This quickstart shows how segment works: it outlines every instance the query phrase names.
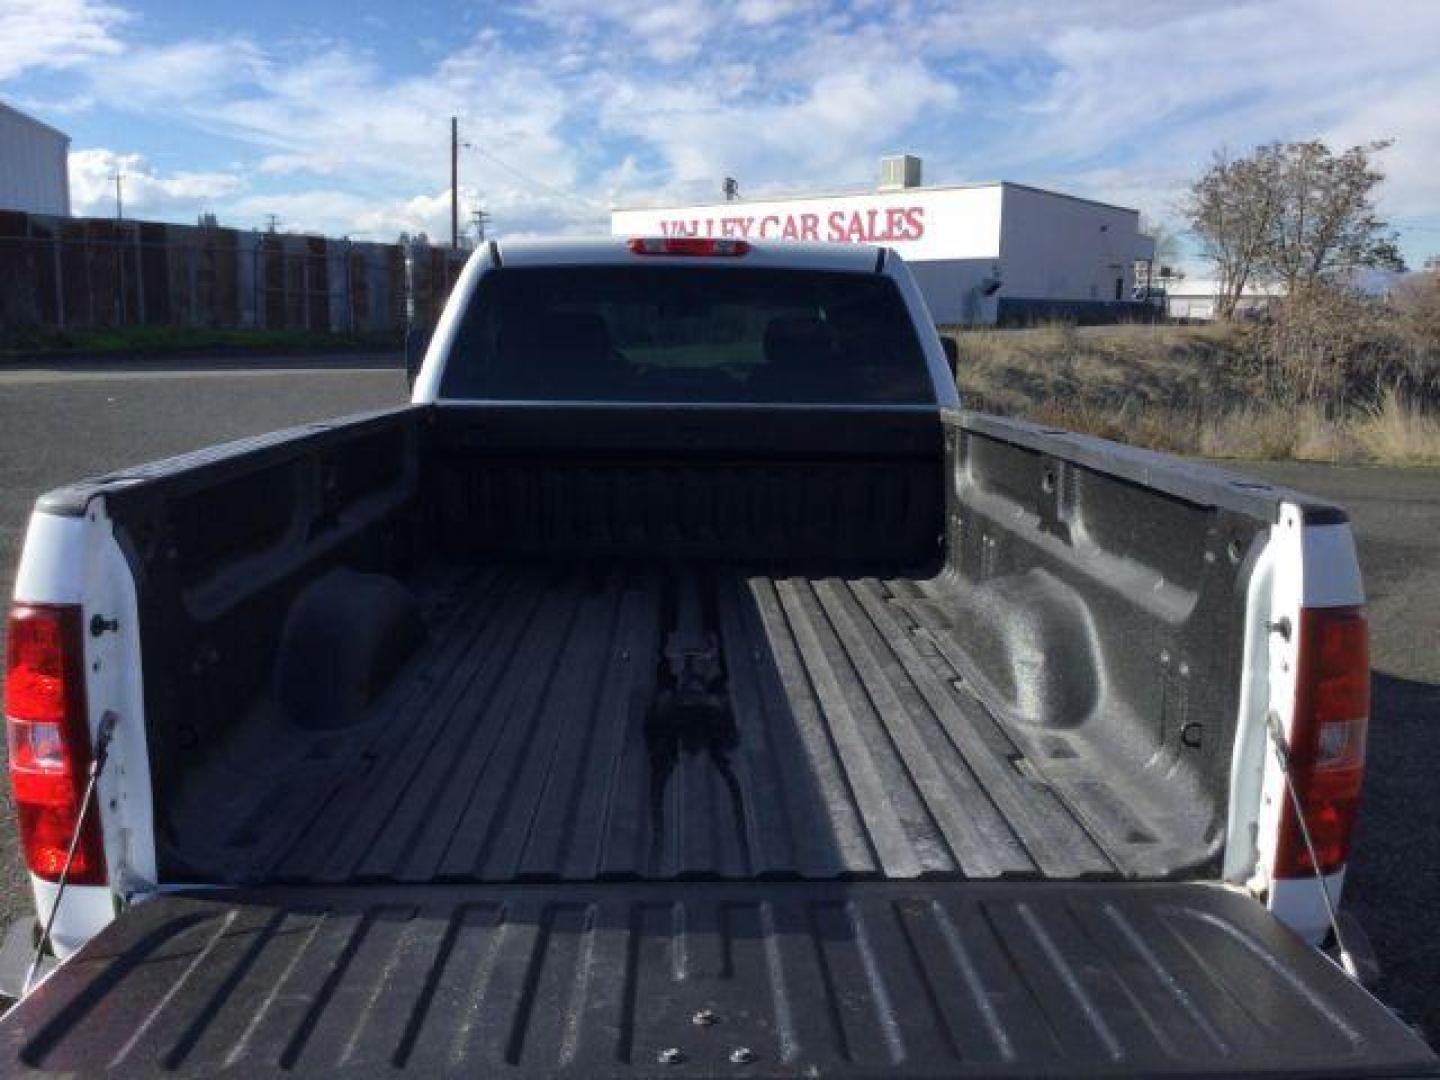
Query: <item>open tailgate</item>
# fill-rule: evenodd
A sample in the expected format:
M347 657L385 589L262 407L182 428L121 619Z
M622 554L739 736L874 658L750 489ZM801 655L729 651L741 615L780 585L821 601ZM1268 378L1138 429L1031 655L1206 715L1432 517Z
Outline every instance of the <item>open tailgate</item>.
M641 884L288 888L167 895L131 909L0 1022L0 1071L322 1075L462 1072L473 1075L977 1076L984 1075L1433 1075L1437 1058L1387 1010L1248 899L1222 887L1201 884L869 883Z

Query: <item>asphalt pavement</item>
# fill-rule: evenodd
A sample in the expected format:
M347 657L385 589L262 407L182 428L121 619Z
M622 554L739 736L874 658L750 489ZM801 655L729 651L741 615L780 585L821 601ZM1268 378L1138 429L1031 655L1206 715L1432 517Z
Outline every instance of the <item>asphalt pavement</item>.
M1373 938L1386 973L1380 995L1440 1044L1440 548L1440 470L1245 463L1227 466L1334 500L1351 510L1370 606L1374 674L1369 773L1357 844L1345 898ZM212 366L188 358L182 367L164 365L0 368L0 576L8 593L30 507L39 493L69 481L259 432L401 402L407 397L403 373L368 359L355 368L329 357L322 361L267 359L265 368L237 370L232 359ZM0 917L6 924L30 905L10 820L0 821ZM6 784L3 817L11 817Z

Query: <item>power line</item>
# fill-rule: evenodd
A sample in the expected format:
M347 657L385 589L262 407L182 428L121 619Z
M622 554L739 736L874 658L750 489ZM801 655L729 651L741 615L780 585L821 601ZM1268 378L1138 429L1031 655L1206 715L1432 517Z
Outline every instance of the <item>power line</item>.
M602 204L572 190L564 190L533 177L476 144L467 142L460 145L477 153L503 168L519 179L526 183L544 190L557 197L576 200L600 208L609 209Z
M458 151L462 148L473 151L504 169L522 182L545 191L556 197L577 201L598 209L609 209L606 205L571 190L565 190L536 178L475 143L460 140L458 130L458 117L451 116L451 180L452 246L458 245L459 226L458 191Z

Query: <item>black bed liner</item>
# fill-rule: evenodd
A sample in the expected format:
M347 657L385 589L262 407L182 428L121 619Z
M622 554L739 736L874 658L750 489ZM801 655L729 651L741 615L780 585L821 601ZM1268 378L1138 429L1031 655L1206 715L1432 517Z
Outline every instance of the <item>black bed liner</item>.
M574 567L506 562L482 571L440 570L421 588L433 627L430 643L375 706L361 731L301 737L292 729L258 739L264 762L225 773L195 771L180 846L201 878L246 882L634 880L796 878L1157 877L1200 864L1215 841L1186 834L1166 791L1148 791L1107 747L1088 747L1084 731L1010 732L993 718L967 682L944 623L944 580L773 577L720 568ZM688 577L725 670L716 715L656 715L666 665Z
M953 1076L1146 1075L1208 1076L1433 1075L1437 1059L1388 1011L1241 893L1206 884L1015 883L646 884L529 886L360 886L201 893L160 897L127 912L0 1023L0 1068L133 1075L373 1075Z

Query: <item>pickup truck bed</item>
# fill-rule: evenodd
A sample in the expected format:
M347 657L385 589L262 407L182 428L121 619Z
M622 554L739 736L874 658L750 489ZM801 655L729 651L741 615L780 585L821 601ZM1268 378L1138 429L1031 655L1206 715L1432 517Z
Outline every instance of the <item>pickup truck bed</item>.
M149 1074L784 1075L1420 1075L1437 1064L1416 1038L1276 914L1319 942L1313 881L1276 877L1265 907L1247 886L1297 834L1281 822L1263 740L1267 714L1290 719L1292 750L1346 764L1310 816L1337 823L1353 797L1363 710L1364 641L1353 552L1339 509L1182 462L1020 422L962 412L912 279L886 252L736 246L655 254L648 243L486 250L467 266L416 385L414 405L243 441L53 491L36 507L17 585L21 706L9 728L41 911L90 748L106 750L81 871L60 902L51 940L63 963L0 1024L0 1070ZM1324 687L1336 714L1300 707Z
M233 752L194 776L190 809L176 816L199 826L180 840L193 858L213 842L202 864L227 867L239 879L321 882L384 880L407 882L719 878L1107 877L1142 874L1171 841L1169 820L1148 809L1143 788L1118 786L1082 738L1053 733L1038 741L1012 737L965 682L966 658L946 622L957 603L947 580L777 578L721 567L596 564L574 570L547 563L501 562L482 569L435 569L414 585L430 628L426 644L344 740L322 732L300 740L290 728L282 741L250 726ZM687 698L670 670L673 656L685 657L709 682ZM265 781L246 748L263 747Z
M1435 1059L1381 1005L1237 890L1200 883L773 883L667 883L525 886L352 886L170 895L137 906L43 985L0 1025L0 1052L14 1070L180 1076L555 1075L610 1076L1416 1076L1433 1074Z

